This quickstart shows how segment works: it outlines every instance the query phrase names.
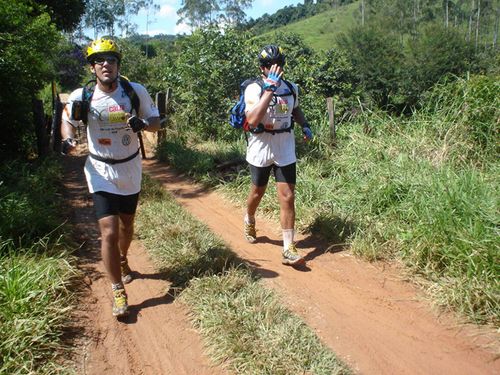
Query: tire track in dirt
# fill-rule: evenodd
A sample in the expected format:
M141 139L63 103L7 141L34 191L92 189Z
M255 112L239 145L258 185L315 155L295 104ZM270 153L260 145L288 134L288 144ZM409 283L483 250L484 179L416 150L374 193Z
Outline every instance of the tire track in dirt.
M92 375L162 375L225 374L224 369L212 365L204 354L200 337L192 328L187 315L187 309L175 301L169 283L157 272L140 242L134 240L129 251L129 262L134 272L135 280L126 286L131 313L129 317L121 321L113 317L111 311L112 298L110 284L105 275L104 267L101 261L98 237L98 229L83 172L84 157L64 157L65 173L65 197L70 220L74 226L77 242L83 244L78 253L80 269L85 273L83 291L72 328L75 350L73 361L79 374Z
M422 297L416 288L402 279L398 270L387 265L379 266L361 261L349 255L347 251L333 252L328 249L327 245L310 237L298 236L298 248L306 254L307 266L299 270L281 265L281 237L278 224L257 218L258 244L249 244L243 239L242 230L243 210L234 206L215 192L208 191L176 173L169 167L156 161L148 160L144 162L144 171L163 184L164 188L171 192L184 207L221 237L237 254L248 262L262 275L266 284L276 289L291 309L301 317L334 352L338 354L356 371L363 374L500 374L500 334L491 329L461 324L447 314L436 315Z

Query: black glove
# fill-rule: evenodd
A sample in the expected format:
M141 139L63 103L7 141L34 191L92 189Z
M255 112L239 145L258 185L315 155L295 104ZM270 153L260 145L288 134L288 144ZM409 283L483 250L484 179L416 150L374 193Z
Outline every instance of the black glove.
M76 147L77 143L74 139L70 138L66 138L68 139L63 140L61 144L61 152L62 154L67 155L70 150L71 149L75 147Z
M132 128L133 132L136 133L147 128L148 124L143 120L135 116L131 116L128 121L128 125Z

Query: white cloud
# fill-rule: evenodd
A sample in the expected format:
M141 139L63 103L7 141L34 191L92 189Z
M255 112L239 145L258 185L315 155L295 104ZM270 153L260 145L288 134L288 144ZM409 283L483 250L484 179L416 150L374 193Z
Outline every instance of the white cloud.
M174 33L177 34L191 34L192 30L191 31L191 27L184 23L180 23L182 24L177 24L174 28Z
M166 4L168 5L162 5L157 15L161 17L170 17L175 16L173 17L177 18L177 13L174 7L170 5Z

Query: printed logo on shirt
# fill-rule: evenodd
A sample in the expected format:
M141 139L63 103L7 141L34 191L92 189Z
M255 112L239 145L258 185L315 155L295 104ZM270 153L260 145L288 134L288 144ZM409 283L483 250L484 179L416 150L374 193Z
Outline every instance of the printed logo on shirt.
M123 105L121 105L115 104L117 105L112 105L108 107L109 119L109 123L121 123L125 122L125 109Z
M284 98L279 97L277 101L278 106L277 113L288 113L289 108L288 104L288 100L282 99Z
M111 146L112 142L113 141L109 138L98 138L98 142L100 145L107 146Z
M126 134L122 137L122 144L125 146L127 146L131 144L131 139L130 135Z

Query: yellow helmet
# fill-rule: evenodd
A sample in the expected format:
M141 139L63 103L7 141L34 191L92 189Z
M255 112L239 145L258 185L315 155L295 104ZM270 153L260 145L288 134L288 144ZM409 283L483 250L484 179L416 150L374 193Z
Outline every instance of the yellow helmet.
M99 54L111 54L116 56L121 61L122 55L118 46L114 41L110 39L101 38L96 40L91 43L87 49L87 61L92 64L93 59Z

